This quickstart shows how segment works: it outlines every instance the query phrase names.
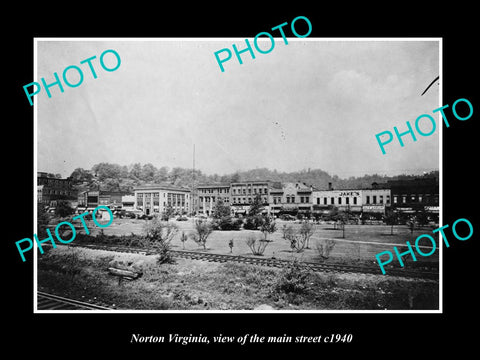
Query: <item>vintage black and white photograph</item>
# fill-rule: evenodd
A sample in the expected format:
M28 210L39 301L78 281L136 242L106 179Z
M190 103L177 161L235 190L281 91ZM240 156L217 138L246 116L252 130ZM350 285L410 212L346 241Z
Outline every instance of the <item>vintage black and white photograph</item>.
M238 38L35 38L35 82L29 89L35 111L35 154L36 232L42 251L35 251L35 312L250 312L254 313L351 312L442 312L442 239L437 229L441 226L442 142L442 126L442 38L302 38L287 34L288 42L272 31L274 37ZM468 104L458 103L458 116L468 115Z

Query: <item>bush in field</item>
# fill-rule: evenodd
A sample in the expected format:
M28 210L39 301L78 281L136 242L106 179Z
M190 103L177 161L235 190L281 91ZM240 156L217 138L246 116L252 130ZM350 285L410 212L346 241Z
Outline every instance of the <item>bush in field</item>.
M58 200L55 209L55 215L62 217L66 217L69 216L74 213L74 209L71 207L69 202L65 200Z
M262 224L263 222L263 216L259 215L254 215L256 216L248 216L245 221L244 225L244 229L249 230L258 230Z
M178 231L178 227L174 224L160 220L156 215L153 219L146 222L143 227L143 231L145 236L145 239L149 246L156 250L159 254L158 263L172 263L174 262L173 258L169 252L171 247L170 243L171 241Z
M195 223L195 228L194 232L190 234L191 239L198 245L201 246L205 249L206 249L206 242L210 234L212 233L213 229L211 225L205 221L200 220L196 220Z
M275 291L279 292L288 293L303 294L308 291L308 282L310 275L310 273L308 269L300 265L296 259L287 267L283 269L274 287Z
M319 256L320 261L323 261L329 258L330 254L333 249L335 245L335 241L333 240L328 239L323 241L318 241L316 244L316 249Z
M268 242L264 240L257 240L254 235L251 235L246 241L247 246L249 247L252 252L253 255L257 255L262 256L268 244Z
M282 231L282 238L286 240L289 240L290 236L294 234L294 230L292 226L290 225L284 224L281 229Z
M262 222L259 228L259 230L263 233L264 237L264 241L267 241L268 234L274 233L276 230L276 226L275 221L271 220L273 219L269 217L265 217Z
M227 231L230 230L240 230L241 227L243 223L244 222L240 219L235 219L228 215L212 221L212 229L215 230Z
M283 233L283 238L290 242L290 247L292 251L301 252L306 248L309 249L309 242L314 233L314 225L305 220L301 225L299 229L295 231L291 226L285 227L284 224Z
M303 247L309 249L309 243L310 239L313 235L315 230L313 223L307 222L309 221L303 221L301 225L299 230L298 231L300 239L300 243L303 250Z

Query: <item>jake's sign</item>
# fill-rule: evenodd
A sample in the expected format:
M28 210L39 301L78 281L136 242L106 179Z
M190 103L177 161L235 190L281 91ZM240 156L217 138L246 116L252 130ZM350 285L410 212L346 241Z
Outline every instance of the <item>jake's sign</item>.
M358 191L349 191L347 192L340 192L338 196L342 197L353 196L358 196L359 198L360 194Z

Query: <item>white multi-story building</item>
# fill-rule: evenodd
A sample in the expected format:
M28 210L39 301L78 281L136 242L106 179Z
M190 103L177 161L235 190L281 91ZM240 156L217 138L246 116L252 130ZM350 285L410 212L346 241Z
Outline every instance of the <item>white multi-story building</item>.
M191 212L192 210L190 206L191 202L191 193L189 189L184 188L171 185L146 185L140 186L134 188L135 203L134 208L142 211L147 215L151 215L157 213L162 214L170 206L175 214L186 214Z
M336 206L339 210L344 211L348 209L353 212L362 212L362 190L316 190L312 192L313 203L314 209L328 208L328 206Z

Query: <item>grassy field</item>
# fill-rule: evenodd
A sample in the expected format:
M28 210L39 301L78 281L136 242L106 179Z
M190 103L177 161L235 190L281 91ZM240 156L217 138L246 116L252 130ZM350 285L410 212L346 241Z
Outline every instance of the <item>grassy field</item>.
M294 266L284 269L280 269L234 263L213 263L194 260L178 259L175 264L158 264L155 256L121 253L66 246L48 250L38 258L38 290L89 302L93 302L117 309L140 310L253 310L260 305L275 310L386 310L438 309L439 281L406 279L390 276L353 274L328 274L309 272ZM138 280L118 282L118 278L109 274L106 268L117 263L129 263L144 273Z
M315 224L315 234L311 237L310 248L298 253L291 251L289 242L283 238L281 228L285 224L298 228L301 224L277 220L277 231L269 236L270 241L263 256L287 259L297 259L305 261L320 261L316 247L317 243L321 244L327 239L334 239L335 245L326 262L335 263L349 263L376 264L375 254L386 250L393 251L393 246L397 246L400 250L407 240L413 245L417 236L425 233L430 234L437 239L437 250L433 255L426 257L417 256L417 262L410 262L411 266L438 266L438 234L431 234L431 228L415 229L412 234L407 226L395 226L391 236L391 226L381 225L346 225L344 239L342 230L335 230L333 224ZM207 240L207 251L224 254L230 253L229 242L233 238L234 245L232 253L236 255L250 256L251 252L246 243L247 238L253 236L260 240L263 236L259 231L247 230L238 231L214 231ZM114 219L113 223L103 231L105 235L117 235L142 234L142 228L147 220L127 219ZM180 228L172 243L173 249L181 250L183 248L180 238L183 231L187 235L194 230L193 220L181 221L169 220ZM194 241L188 240L185 244L185 250L201 250ZM426 241L420 244L424 252L428 252L431 248L431 244ZM98 234L99 229L91 223L87 226L93 230L93 235Z

